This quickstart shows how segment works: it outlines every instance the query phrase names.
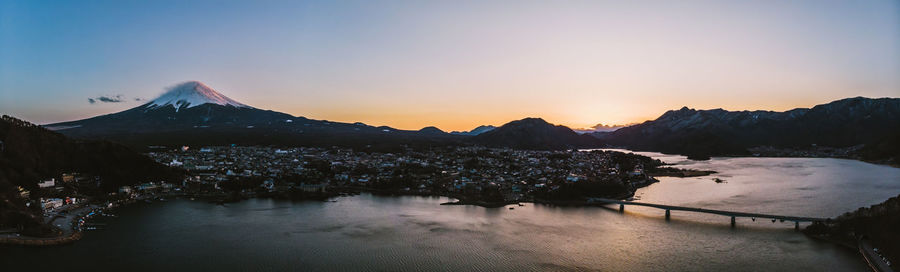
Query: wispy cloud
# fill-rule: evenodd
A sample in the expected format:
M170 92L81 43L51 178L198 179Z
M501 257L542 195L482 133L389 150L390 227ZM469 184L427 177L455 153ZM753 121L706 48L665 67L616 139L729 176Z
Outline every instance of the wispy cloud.
M88 98L88 103L93 104L100 102L105 103L116 103L125 102L125 99L123 95L119 94L114 96L110 95L105 95L96 97Z

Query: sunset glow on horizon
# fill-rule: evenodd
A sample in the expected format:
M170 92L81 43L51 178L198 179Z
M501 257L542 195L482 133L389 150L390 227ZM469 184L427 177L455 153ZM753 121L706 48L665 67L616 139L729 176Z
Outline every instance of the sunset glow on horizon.
M154 1L149 3L108 1L86 3L0 0L0 112L41 124L80 119L129 109L161 94L166 87L188 80L199 80L234 100L256 107L309 118L411 129L434 126L446 131L469 130L480 125L496 125L531 116L574 128L642 122L679 108L780 111L826 103L849 97L900 97L900 4L895 1L752 1L575 1L569 2L517 1L396 1L386 5L367 2L206 2ZM119 95L121 102L88 102L89 98Z

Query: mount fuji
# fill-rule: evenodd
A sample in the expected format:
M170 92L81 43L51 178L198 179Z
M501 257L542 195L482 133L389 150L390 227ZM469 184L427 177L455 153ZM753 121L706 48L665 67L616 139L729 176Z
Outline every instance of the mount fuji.
M246 145L325 146L336 145L353 146L408 145L456 142L461 136L395 129L388 127L375 127L360 123L344 123L310 119L274 111L255 108L227 97L214 89L198 81L188 81L170 88L163 94L150 102L121 112L103 115L81 120L44 125L44 127L74 138L108 140L125 144L141 150L149 146L206 145L218 145L237 144Z
M170 90L158 98L145 105L149 108L154 108L163 107L171 105L178 111L179 108L189 108L203 105L204 104L213 104L225 106L232 106L242 108L253 108L231 99L219 93L213 89L202 83L197 81L188 81L170 88Z

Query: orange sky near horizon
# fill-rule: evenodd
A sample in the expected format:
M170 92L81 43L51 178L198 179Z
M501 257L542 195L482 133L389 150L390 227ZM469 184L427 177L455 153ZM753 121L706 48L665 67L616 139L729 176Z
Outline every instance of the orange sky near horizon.
M451 108L430 108L426 107L391 111L391 107L364 106L356 107L352 110L336 107L324 106L320 108L295 109L287 108L279 110L284 112L309 118L343 122L361 122L375 126L385 125L400 129L417 130L427 126L435 126L445 131L467 131L481 125L490 125L499 126L508 122L528 117L539 117L551 123L564 125L574 129L579 128L588 128L598 124L611 125L627 125L655 119L669 110L677 110L684 106L696 109L708 109L721 108L734 111L753 110L785 111L797 108L807 108L848 97L837 97L811 101L772 101L768 104L763 101L754 104L748 103L720 104L710 101L692 104L668 103L664 101L655 101L643 103L629 104L612 101L608 103L577 107L562 104L548 105L542 109L533 110L513 108L497 108L491 111L468 112L464 109L457 111Z

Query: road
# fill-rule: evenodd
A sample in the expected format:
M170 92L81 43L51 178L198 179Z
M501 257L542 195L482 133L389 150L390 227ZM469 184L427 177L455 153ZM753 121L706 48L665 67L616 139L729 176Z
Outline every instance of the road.
M867 237L859 240L858 244L859 250L867 262L870 267L873 271L880 272L893 272L893 269L886 263L884 261L880 255L875 252L873 247Z

